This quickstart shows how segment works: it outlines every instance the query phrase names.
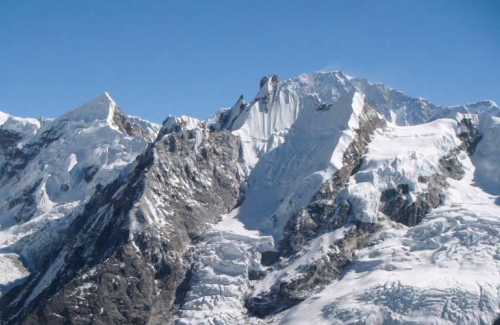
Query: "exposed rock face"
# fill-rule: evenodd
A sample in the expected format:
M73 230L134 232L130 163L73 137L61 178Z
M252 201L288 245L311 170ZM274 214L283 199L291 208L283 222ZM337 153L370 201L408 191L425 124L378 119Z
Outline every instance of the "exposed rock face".
M50 130L43 133L37 141L25 143L26 139L20 134L15 132L2 130L0 134L2 143L2 154L5 160L0 166L0 184L5 186L11 182L19 182L23 171L27 168L28 164L45 148L52 142L56 140L51 137L54 136ZM25 222L32 219L36 212L38 207L38 201L34 193L39 189L42 182L41 176L34 182L29 182L14 199L8 202L7 209L13 212L16 223Z
M264 266L270 266L274 264L279 261L280 255L281 254L277 251L266 251L261 254L261 264Z
M263 77L260 82L260 91L259 95L254 99L258 101L263 112L268 113L270 108L272 106L273 102L276 97L278 88L280 86L280 82L278 76L274 73L270 78L266 77Z
M41 179L34 183L31 187L24 189L17 198L9 202L8 209L11 210L16 207L18 211L15 216L15 220L19 223L29 221L36 211L37 206L37 202L34 196L35 193L38 189L42 181Z
M2 144L1 146L2 154L5 155L5 162L1 165L0 182L4 184L15 176L26 167L30 159L38 153L40 144L27 145L23 148L18 146L23 137L19 134L15 132L2 130L0 135Z
M115 107L113 114L113 121L114 125L118 127L119 130L129 136L134 137L139 135L148 140L153 141L154 139L151 134L137 124L133 122L130 118L125 115L119 107Z
M245 307L252 313L260 317L264 317L274 313L282 311L298 304L307 298L323 289L338 278L343 270L352 260L355 250L363 248L370 244L370 236L380 228L375 224L362 224L357 221L357 225L352 225L351 229L345 233L343 238L334 241L323 254L306 264L300 266L300 275L292 279L276 281L270 288L270 290L263 293L249 297L245 303ZM307 249L305 249L295 256L290 256L274 267L274 269L285 269L293 265L299 259L301 255L307 255Z
M8 151L13 151L17 144L23 137L18 133L13 131L0 129L0 137L1 141L0 144L0 148L2 151L3 155L8 155Z
M204 130L185 130L179 122L178 132L162 133L144 154L138 158L133 170L97 192L71 226L61 251L44 266L44 270L30 278L26 284L2 298L0 307L2 324L62 324L77 322L89 322L107 324L163 324L171 319L176 290L183 280L186 272L183 256L191 239L201 233L208 223L216 222L221 214L229 211L236 203L239 196L239 186L236 165L239 153L239 141L228 132L209 133Z
M459 149L466 150L469 155L473 155L476 149L477 144L480 142L483 136L478 129L477 125L474 124L470 118L465 118L460 121L461 130L458 136L463 142Z

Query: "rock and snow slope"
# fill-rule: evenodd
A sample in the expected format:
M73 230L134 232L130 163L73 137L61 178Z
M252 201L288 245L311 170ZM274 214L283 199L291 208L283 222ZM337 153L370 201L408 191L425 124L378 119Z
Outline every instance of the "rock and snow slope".
M106 94L56 120L29 120L0 115L2 143L0 194L9 199L1 208L0 271L5 273L0 309L0 324L72 323L151 324L491 324L500 308L500 151L496 144L500 138L500 109L489 101L443 108L388 88L338 72L303 75L283 82L275 75L261 79L258 95L249 103L241 96L232 108L223 110L203 122L189 117L167 118L157 137L155 125L123 114ZM49 253L40 255L40 247Z
M147 121L147 128L138 125L125 116L108 94L106 93L55 120L45 120L25 119L7 116L2 113L0 131L2 138L2 145L0 155L0 185L0 265L15 263L0 276L0 295L13 284L21 282L29 274L27 268L36 270L57 249L68 227L73 220L74 215L91 196L97 185L104 186L114 180L125 166L132 162L138 154L144 150L148 142L155 137L159 127Z
M418 225L410 228L393 222L375 209L372 213L380 218L382 229L372 237L370 246L357 251L351 262L336 281L328 286L320 293L309 298L292 310L283 313L279 324L491 324L499 308L500 272L499 246L500 236L500 207L494 202L496 198L474 185L474 174L477 169L464 151L457 152L457 158L464 173L461 179L447 178L447 188L443 190L440 206L428 213ZM376 135L369 147L369 153L360 171L351 178L348 189L367 183L379 191L406 183L410 189L409 196L425 191L428 184L418 181L439 172L439 158L447 153L459 139L453 137L456 121L444 120L412 127L395 127Z

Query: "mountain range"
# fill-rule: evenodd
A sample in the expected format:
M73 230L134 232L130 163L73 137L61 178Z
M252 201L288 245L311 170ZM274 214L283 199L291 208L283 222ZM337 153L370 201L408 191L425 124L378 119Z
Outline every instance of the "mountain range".
M260 79L256 96L248 101L241 95L232 107L222 109L203 121L185 116L169 117L160 125L124 113L107 92L56 119L14 117L0 111L0 324L382 324L386 325L413 324L494 324L500 309L500 108L492 101L444 107L338 71L307 74L281 82L276 74Z

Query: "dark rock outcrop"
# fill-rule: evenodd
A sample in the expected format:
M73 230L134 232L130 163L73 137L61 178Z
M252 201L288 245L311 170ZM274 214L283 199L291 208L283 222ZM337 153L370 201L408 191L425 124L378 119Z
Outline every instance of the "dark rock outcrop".
M86 183L90 183L98 171L99 169L99 167L95 165L91 165L93 166L90 166L83 168L83 178Z
M461 131L458 136L463 142L460 148L466 150L469 155L473 155L475 151L477 145L481 140L483 135L481 133L478 129L470 119L465 118L460 121Z
M0 185L5 185L12 181L19 180L21 172L25 169L28 164L40 151L48 143L41 141L25 143L25 136L17 132L9 130L5 130L0 127L0 156L4 157L5 161L0 164ZM15 218L16 222L24 222L30 220L33 216L37 208L37 203L34 197L34 193L39 187L41 183L41 179L37 179L32 185L22 189L20 193L7 204L7 210L18 209ZM45 140L45 133L41 138Z
M266 77L263 77L260 82L260 88L264 87L268 81L270 85L267 93L266 92L261 96L254 99L259 102L259 106L261 111L267 113L272 105L275 99L278 92L279 87L280 83L278 76L274 73L270 78Z
M264 266L270 266L274 264L279 261L280 257L280 252L276 251L266 251L262 253L261 254L261 264Z
M43 180L39 179L31 186L22 190L22 191L16 198L9 202L8 207L9 210L13 209L17 207L17 214L15 215L15 219L17 223L25 222L31 219L35 212L37 207L37 203L34 198L35 191L37 191L42 181Z
M298 277L288 281L278 281L264 294L249 297L245 302L245 307L252 313L260 317L264 317L276 313L294 306L301 302L315 293L320 291L329 284L339 277L342 271L352 260L355 250L366 247L370 244L370 237L379 227L375 224L359 224L353 225L343 238L339 240L335 243L335 249L330 250L320 258L304 266L300 271L301 275Z
M320 104L314 109L317 111L327 111L331 109L332 105L333 104L328 104L328 105L323 103L321 104Z
M126 134L129 136L134 137L139 135L146 139L149 141L155 140L150 138L150 135L143 129L138 125L132 122L123 112L119 107L115 107L113 114L113 123L121 132Z

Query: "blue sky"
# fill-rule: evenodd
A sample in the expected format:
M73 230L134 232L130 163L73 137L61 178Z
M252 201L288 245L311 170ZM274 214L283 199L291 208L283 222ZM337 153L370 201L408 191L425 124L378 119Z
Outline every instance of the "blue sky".
M283 79L320 70L341 70L348 74L383 83L413 96L424 97L437 104L448 105L491 99L500 103L500 1L462 1L458 0L420 1L401 0L365 1L350 0L342 1L230 1L218 0L194 1L71 0L51 1L1 0L0 5L0 110L19 116L37 116L57 117L107 90L126 113L160 122L168 115L189 115L204 119L222 107L232 106L241 93L249 100L256 94L261 76L276 73Z

